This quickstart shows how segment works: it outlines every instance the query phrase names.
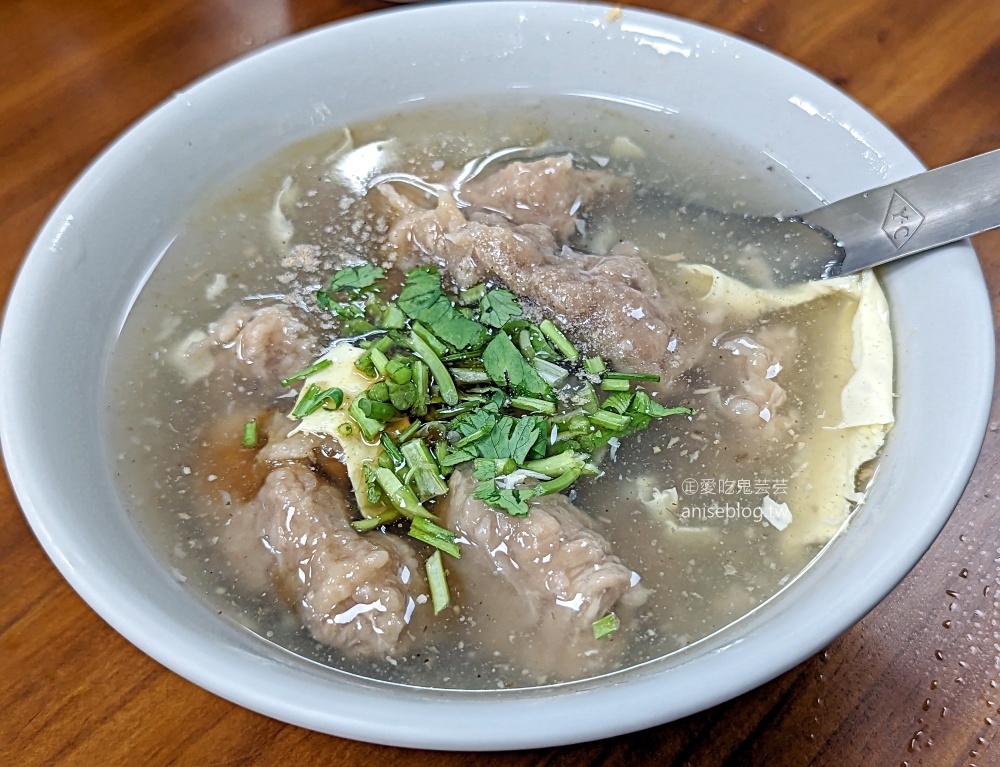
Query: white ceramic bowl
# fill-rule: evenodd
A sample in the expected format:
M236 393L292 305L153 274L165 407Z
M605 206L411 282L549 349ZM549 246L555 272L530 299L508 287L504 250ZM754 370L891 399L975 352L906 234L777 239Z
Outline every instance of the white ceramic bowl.
M782 593L736 624L667 658L604 678L545 689L469 693L419 690L360 680L286 654L216 614L176 582L119 503L103 441L107 358L135 293L196 200L219 181L290 142L337 124L374 116L404 102L473 96L520 87L543 93L591 93L695 115L708 123L736 127L747 147L764 150L830 200L922 170L920 163L883 125L836 89L771 53L712 30L663 16L628 9L615 21L606 6L557 3L488 2L416 7L363 17L297 37L252 54L179 93L133 127L90 166L55 209L30 251L10 299L0 344L0 419L7 469L30 524L56 566L97 612L134 644L190 681L253 710L319 731L383 743L453 749L492 749L542 746L599 738L658 724L721 702L772 678L818 650L871 609L908 572L943 526L966 484L981 445L992 393L994 341L987 294L974 251L963 242L884 270L885 285L892 306L897 358L898 421L887 442L878 481L866 506L846 534Z

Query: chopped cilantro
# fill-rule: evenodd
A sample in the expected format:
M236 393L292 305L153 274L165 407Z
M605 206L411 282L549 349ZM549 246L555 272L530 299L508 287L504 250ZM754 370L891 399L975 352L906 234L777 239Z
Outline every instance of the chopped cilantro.
M322 359L314 363L284 379L281 380L281 386L288 387L292 383L296 381L305 379L305 378L330 366L333 362L329 359Z
M514 294L507 290L491 290L483 296L479 305L481 322L496 328L501 328L514 318L522 316L523 312Z
M516 395L545 397L551 395L551 389L517 349L505 333L499 333L487 346L483 353L482 362L491 379L499 386L507 387Z
M334 274L326 290L327 293L332 293L363 290L374 286L377 281L382 279L385 273L382 268L367 264L363 264L358 266L342 268Z
M316 297L318 304L341 319L341 336L362 336L351 341L363 351L353 366L370 380L365 390L352 398L336 435L339 440L362 439L378 448L374 459L363 464L359 499L367 517L350 523L359 532L384 531L387 524L408 519L408 535L437 549L425 563L435 614L451 603L441 552L460 557L458 536L433 521L437 503L449 492L448 477L460 464L472 464L473 497L514 517L528 516L532 499L568 491L582 475L595 475L605 446L663 416L696 414L685 406L661 406L641 386L660 379L656 374L613 371L599 356L584 358L551 319L529 322L513 292L480 284L458 294L444 291L439 270L426 266L409 271L396 301L383 298L384 269L364 264L338 270ZM342 390L311 384L302 391L291 414L299 419L321 408L338 409L345 403ZM611 612L593 623L595 638L611 636L621 624ZM322 359L281 381L286 387L332 365L331 360ZM252 420L244 426L243 446L258 445L257 424Z
M603 617L593 622L593 634L595 639L602 639L616 632L620 627L620 621L614 613L611 612Z
M440 274L432 267L421 267L409 271L397 303L400 309L408 316L432 328L434 334L449 344L460 350L480 343L485 339L486 331L483 325L462 315L455 307L453 301L442 290Z
M496 480L498 468L496 460L484 459L477 459L474 464L473 476L478 481L472 497L474 497L490 505L503 510L511 515L520 517L527 516L530 510L526 502L536 495L534 489L501 489L496 484Z
M450 604L450 595L440 550L435 552L426 560L425 569L432 600L435 616Z
M334 387L323 389L317 384L311 384L301 395L290 415L294 418L303 418L314 412L322 406L331 405L333 410L339 408L343 402L344 394L341 389Z
M457 542L457 536L452 532L426 519L418 517L412 520L408 533L409 536L428 544L456 558L460 558L461 554Z
M252 419L244 425L241 443L242 447L247 448L255 448L258 444L258 429L256 419Z
M518 418L504 416L497 421L487 436L475 443L480 455L485 458L511 458L519 464L524 462L528 453L542 434L535 424L532 419Z

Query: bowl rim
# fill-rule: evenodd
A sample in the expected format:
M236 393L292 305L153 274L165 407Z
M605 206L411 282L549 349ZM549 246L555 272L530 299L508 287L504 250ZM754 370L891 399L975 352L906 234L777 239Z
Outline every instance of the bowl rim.
M109 624L148 655L194 683L240 705L290 723L333 734L385 744L444 749L527 748L585 741L641 729L705 709L764 683L812 655L870 611L909 572L949 518L975 465L986 429L993 396L993 325L982 275L980 295L970 297L966 311L977 312L985 330L976 340L981 372L970 395L970 435L933 503L936 512L910 537L906 556L893 562L892 569L860 586L850 605L840 603L816 616L816 623L796 633L794 644L764 663L748 663L769 636L723 637L710 650L723 683L686 687L684 701L662 701L663 693L672 691L671 669L648 672L633 669L576 683L538 690L462 692L393 689L394 704L409 714L432 711L436 717L465 709L481 721L463 732L427 732L420 726L405 726L390 733L368 716L365 706L376 705L389 685L331 682L339 694L358 695L359 709L318 711L290 700L278 699L267 685L249 683L238 674L245 657L220 662L199 643L196 635L174 625L176 642L164 644L162 630L170 618L165 615L145 626L137 625L130 607L106 589L99 567L82 564L69 552L73 544L61 537L57 511L47 507L34 467L22 458L16 445L28 436L24 414L16 410L24 395L15 367L17 356L25 353L26 333L18 314L30 273L41 268L44 253L87 182L101 176L127 142L139 142L151 126L178 107L178 96L161 104L131 126L88 166L55 206L30 248L9 296L0 339L0 434L8 475L28 521L47 554L69 583ZM239 73L247 64L315 39L335 38L363 25L434 23L465 14L508 20L520 9L573 23L603 18L614 6L551 2L500 2L465 2L390 9L349 19L299 33L252 52L205 75L177 95L182 98ZM698 39L714 39L742 55L746 61L768 61L810 76L815 87L853 116L862 115L869 121L861 131L876 136L880 145L892 147L904 176L923 168L901 141L856 102L800 65L732 35L693 22L645 10L626 8L625 13L654 29L667 26ZM975 253L966 240L930 257L978 268ZM705 645L698 643L698 653L676 652L677 668L698 666ZM555 699L564 709L558 719L545 712ZM795 609L786 599L777 614ZM282 679L280 669L268 681ZM502 722L517 724L504 730ZM266 676L274 669L258 669Z

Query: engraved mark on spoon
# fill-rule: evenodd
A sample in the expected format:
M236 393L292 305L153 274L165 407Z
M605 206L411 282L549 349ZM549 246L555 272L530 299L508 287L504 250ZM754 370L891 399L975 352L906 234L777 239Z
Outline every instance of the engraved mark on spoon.
M896 191L894 189L882 227L885 234L893 243L898 251L911 239L926 217Z

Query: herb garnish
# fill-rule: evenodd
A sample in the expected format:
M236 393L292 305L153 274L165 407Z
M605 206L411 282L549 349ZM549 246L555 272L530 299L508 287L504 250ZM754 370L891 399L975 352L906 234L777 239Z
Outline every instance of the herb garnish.
M437 549L426 563L436 613L450 602L440 552L460 556L456 535L435 523L434 502L448 492L447 477L457 465L471 463L476 485L473 496L516 517L530 514L530 500L569 489L581 476L595 475L607 445L661 417L696 414L685 406L663 407L642 386L660 381L656 374L610 370L600 357L585 357L549 318L536 325L524 318L518 299L508 290L481 284L457 294L446 293L438 270L426 266L410 270L395 302L382 298L384 270L365 265L340 269L317 295L318 304L342 319L342 336L357 336L353 343L365 351L353 365L373 383L347 404L348 422L342 423L337 435L344 439L357 434L380 447L378 460L363 466L366 504L379 510L375 516L352 523L359 532L409 520L409 535ZM323 359L282 381L285 385L304 379L307 384L291 415L303 419L320 408L337 409L344 403L344 391L315 383L331 361ZM617 630L617 618L611 613L593 624L598 639Z
M593 629L593 634L595 639L601 639L610 635L617 631L620 627L620 621L614 613L612 611L600 619L594 621L592 625Z

